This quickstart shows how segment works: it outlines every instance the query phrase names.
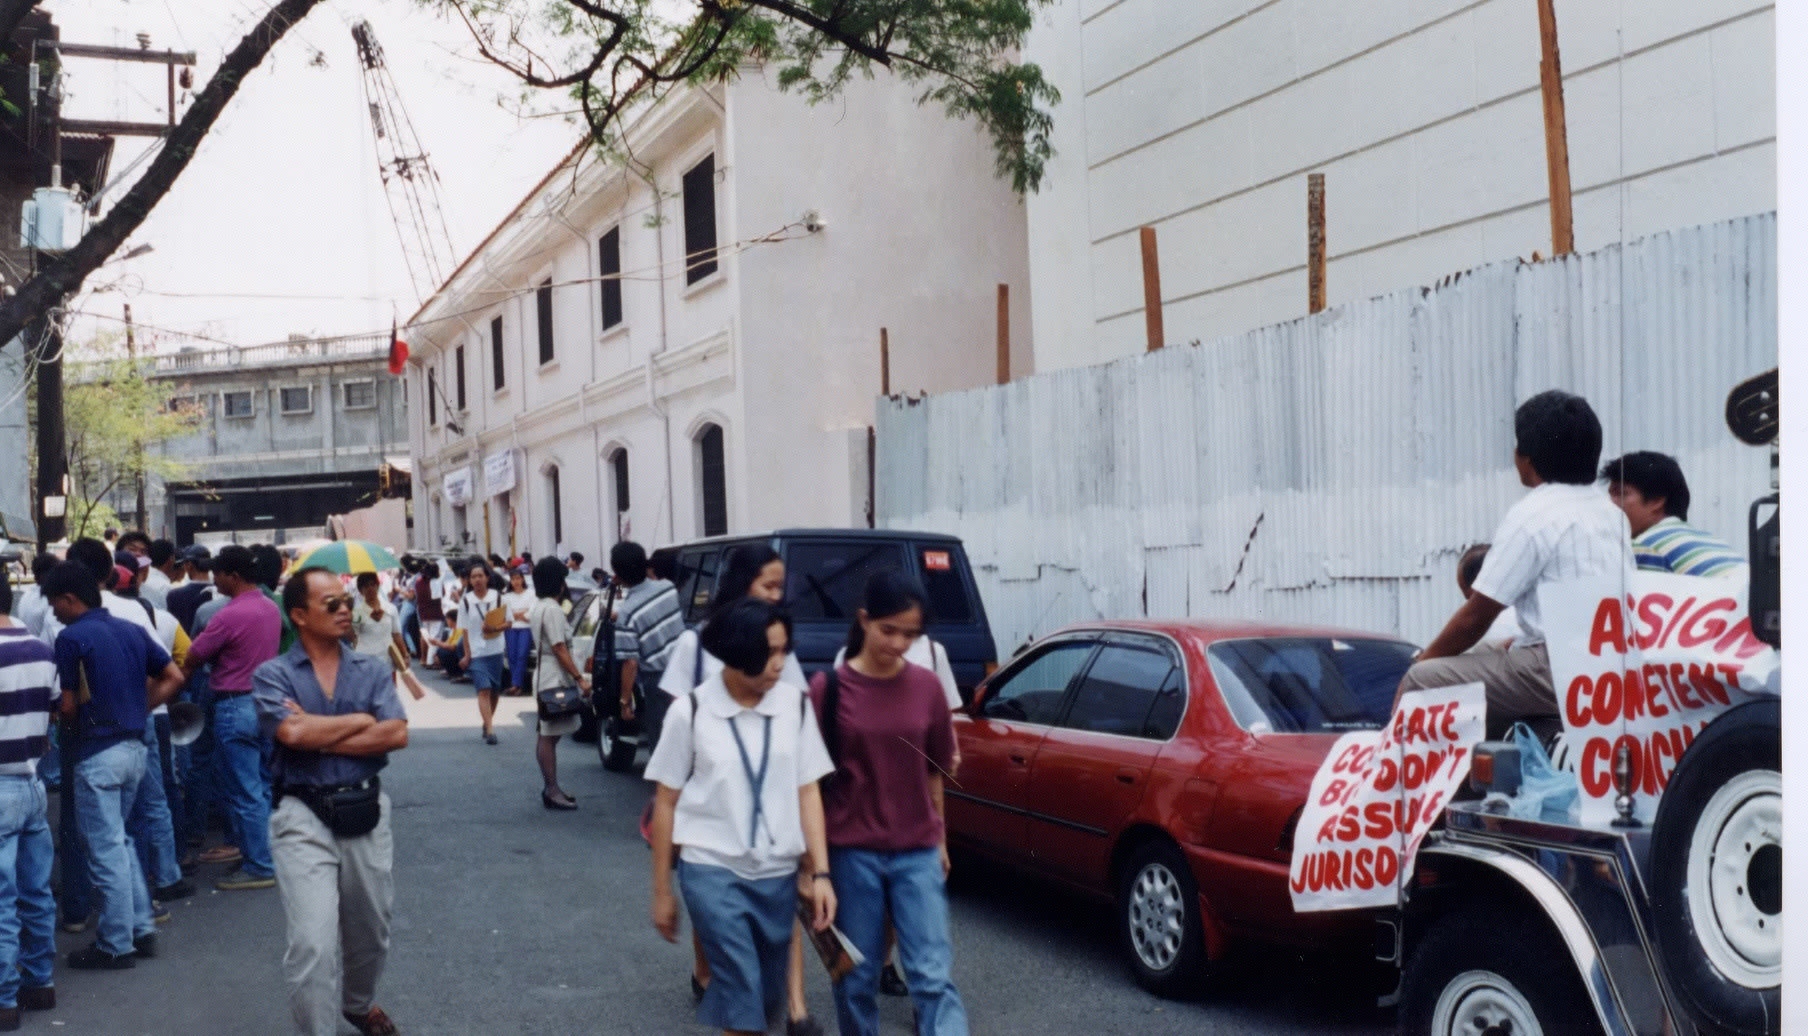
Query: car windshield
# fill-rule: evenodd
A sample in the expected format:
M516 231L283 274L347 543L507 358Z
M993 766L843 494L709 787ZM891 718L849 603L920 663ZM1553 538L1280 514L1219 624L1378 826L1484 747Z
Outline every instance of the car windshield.
M1386 723L1396 689L1416 649L1404 642L1378 639L1281 637L1216 642L1207 650L1211 673L1237 723L1252 733L1280 732L1299 733L1378 729Z

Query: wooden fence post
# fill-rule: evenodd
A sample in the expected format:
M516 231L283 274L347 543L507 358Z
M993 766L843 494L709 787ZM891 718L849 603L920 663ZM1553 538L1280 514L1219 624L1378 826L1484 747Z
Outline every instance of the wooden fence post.
M1572 203L1565 110L1554 0L1537 0L1542 52L1540 74L1545 126L1553 255L1562 256L1574 251Z
M881 395L887 397L891 396L891 389L888 328L881 328L880 335Z
M1308 273L1309 313L1317 313L1326 309L1326 241L1325 210L1325 177L1323 173L1311 173L1308 177Z
M1160 349L1165 345L1156 228L1144 225L1140 230L1141 251L1143 275L1146 336L1146 350L1152 352Z
M1001 283L997 285L997 313L996 368L997 385L1007 384L1011 380L1010 365L1009 286Z

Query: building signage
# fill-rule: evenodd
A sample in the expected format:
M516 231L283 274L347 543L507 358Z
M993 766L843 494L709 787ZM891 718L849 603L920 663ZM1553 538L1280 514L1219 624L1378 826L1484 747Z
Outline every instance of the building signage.
M442 488L445 501L450 505L461 507L466 505L472 500L473 490L473 479L470 467L460 466L447 473L443 479Z
M486 457L484 461L484 497L492 497L511 490L515 487L516 477L513 453L510 449Z

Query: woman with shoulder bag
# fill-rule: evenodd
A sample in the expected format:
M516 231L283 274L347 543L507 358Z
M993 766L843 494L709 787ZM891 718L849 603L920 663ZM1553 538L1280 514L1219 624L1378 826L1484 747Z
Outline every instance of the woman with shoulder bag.
M499 743L493 731L493 722L502 684L507 620L503 612L501 594L493 588L494 575L485 562L474 558L466 575L468 588L458 602L458 626L466 631L463 641L463 664L472 681L480 714L483 741L491 746Z
M921 1036L966 1036L969 1030L965 1007L951 979L952 961L945 882L949 867L943 813L943 780L954 763L955 738L947 700L935 673L906 661L905 653L924 631L925 592L899 572L882 570L869 577L849 637L846 662L812 680L812 693L828 749L838 768L823 793L832 875L840 907L840 927L865 960L833 987L841 1036L874 1036L878 1031L877 991L888 911L896 930L900 958Z
M577 687L584 698L591 694L590 676L582 672L569 651L570 631L567 616L558 603L566 588L566 567L555 557L547 557L534 564L533 585L537 599L528 617L537 660L533 684L539 713L536 757L543 779L542 803L549 810L576 810L577 802L560 788L556 774L556 751L559 738L577 730L582 720L576 708L553 715L548 699L560 699L562 710L570 700L569 688Z
M833 922L837 905L829 879L818 778L832 770L804 690L780 679L790 647L791 622L782 610L760 600L745 600L711 617L699 640L726 667L673 705L665 733L648 764L645 775L656 784L653 822L653 925L669 942L677 940L678 912L672 884L674 842L682 845L676 871L694 928L714 975L697 1009L697 1020L732 1036L767 1032L767 1022L785 1002L789 947L802 896L811 902L811 925L820 932Z

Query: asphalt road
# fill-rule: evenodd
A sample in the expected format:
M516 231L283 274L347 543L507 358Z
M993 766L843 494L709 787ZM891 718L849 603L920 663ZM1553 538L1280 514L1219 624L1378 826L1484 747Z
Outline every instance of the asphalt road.
M481 744L471 689L432 678L427 699L410 703L411 747L394 756L383 780L395 806L397 900L390 962L377 999L409 1035L430 1034L698 1033L688 992L689 942L669 946L649 926L648 853L636 830L647 789L638 777L603 772L592 745L562 744L561 783L581 804L575 813L550 813L540 805L529 699L504 698L497 748ZM1270 954L1247 956L1209 996L1187 1004L1160 1000L1134 986L1120 960L1108 911L988 868L968 868L951 891L957 977L977 1034L1106 1033L1391 1034L1393 1021L1367 1005L1373 1001L1329 965ZM281 974L283 918L277 891L218 893L210 888L221 867L202 868L203 892L174 905L174 920L160 928L160 956L117 974L58 970L58 1010L26 1016L25 1032L259 1036L290 1031ZM812 1008L834 1031L826 977L812 967ZM884 1032L909 1033L908 1001L885 999ZM85 946L92 936L58 933L62 953Z

